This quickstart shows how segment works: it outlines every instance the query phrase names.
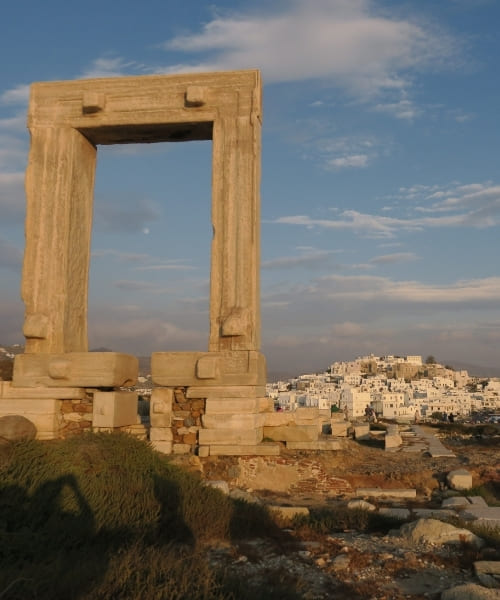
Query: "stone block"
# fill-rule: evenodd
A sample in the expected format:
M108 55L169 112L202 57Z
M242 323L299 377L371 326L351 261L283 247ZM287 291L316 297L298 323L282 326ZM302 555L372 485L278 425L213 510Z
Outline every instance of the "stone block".
M398 448L402 445L403 442L401 437L399 434L393 435L386 433L384 440L385 444L385 450L389 449Z
M210 456L278 456L280 453L280 445L276 443L268 443L267 442L254 445L248 445L230 444L226 445L216 444L210 445Z
M157 451L164 454L171 454L173 449L173 445L172 441L152 441L151 444L152 448Z
M457 469L448 473L446 478L449 486L453 489L458 490L467 490L472 488L472 474L465 469Z
M210 446L199 446L197 450L197 453L200 458L207 457L210 455Z
M303 442L318 441L318 428L316 424L311 425L280 426L276 427L264 427L264 437L274 441L291 442Z
M379 514L388 517L401 520L405 520L409 518L410 514L410 510L405 508L389 507L383 507L379 509Z
M150 441L154 442L159 441L173 441L173 436L172 429L167 427L150 427L149 437Z
M251 385L238 385L216 386L205 386L201 384L197 386L192 386L187 389L186 396L188 399L205 398L231 398L229 399L263 397L265 396L266 390L264 385L253 386Z
M496 589L500 588L500 561L474 561L474 567L475 573L482 585L486 586L487 588ZM500 591L498 591L498 596L500 599Z
M14 365L13 382L15 387L85 387L90 388L97 387L122 387L134 385L137 381L138 371L138 359L134 356L112 352L77 352L61 354L20 354L15 357Z
M262 441L263 435L263 427L245 430L225 429L200 429L199 434L199 445L255 445Z
M174 396L174 392L173 389L167 388L156 388L152 391L150 403L150 422L152 427L171 427L172 423L172 408Z
M295 412L296 423L303 420L305 421L316 420L319 416L319 412L318 408L308 407L298 407Z
M182 386L219 386L224 385L233 386L263 386L266 382L266 369L264 356L260 352L240 350L239 351L203 352L157 352L152 354L151 363L152 378L155 384L172 387Z
M205 408L205 414L232 414L236 413L240 414L249 413L253 414L259 412L259 399L255 398L238 398L234 399L230 398L207 398Z
M0 416L11 415L20 415L25 417L35 425L37 432L36 438L45 440L58 438L62 423L62 419L61 410L62 400L51 398L39 398L31 399L24 398L20 399L0 399Z
M299 441L293 442L291 441L287 441L286 444L287 449L294 450L305 450L336 451L340 450L341 446L339 442L334 440L317 440L313 441Z
M447 498L443 500L441 506L444 508L448 508L459 509L468 507L471 504L467 498L463 496L457 496L455 497Z
M248 413L246 414L206 414L201 417L203 427L207 429L226 429L226 428L239 430L240 429L255 429L255 428L264 426L264 414L255 413L257 414Z
M365 440L370 439L370 428L369 424L358 424L354 426L354 436L356 440Z
M334 437L346 437L347 435L347 422L343 421L344 422L340 422L334 421L332 419L331 426L331 435Z
M94 394L93 407L93 418L92 422L94 427L121 427L135 424L138 411L138 396L136 392L120 391L107 392L97 391Z
M9 381L0 381L0 398L17 399L63 399L71 400L86 399L86 394L85 389L73 387L53 387L49 388L45 387L14 387L13 382Z
M435 509L419 508L415 508L413 511L414 515L419 518L432 518L445 521L457 516L456 512L452 510L446 509Z
M172 447L172 450L173 454L189 454L191 451L191 446L190 444L180 443L174 443Z
M382 498L380 497L399 498L416 498L416 489L408 488L410 489L400 488L358 488L356 491L356 497L375 497Z
M264 413L265 417L264 421L264 425L272 427L294 425L295 423L294 413L289 411L279 411L281 412L273 411L275 412Z
M484 498L480 496L468 496L467 499L473 507L481 507L486 508L489 506L488 505Z
M343 411L339 411L337 412L332 412L330 416L331 422L345 422L345 415Z

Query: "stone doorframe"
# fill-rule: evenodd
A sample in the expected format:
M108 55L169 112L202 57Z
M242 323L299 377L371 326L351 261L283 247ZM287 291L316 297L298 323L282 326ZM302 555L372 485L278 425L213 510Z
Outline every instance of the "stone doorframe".
M97 145L212 140L212 213L213 235L211 253L210 304L210 327L208 352L159 352L152 354L152 380L163 387L161 399L164 404L165 389L195 386L189 397L210 399L214 415L207 420L208 429L214 429L199 444L258 444L262 439L262 420L256 417L265 409L265 361L260 352L260 292L259 288L261 80L259 70L233 72L113 78L35 83L31 87L28 121L31 143L26 179L26 241L21 292L26 310L23 331L26 338L26 353L16 357L12 387L32 388L29 397L37 398L34 388L115 388L134 384L137 376L137 360L133 356L116 353L88 353L87 300L93 198Z

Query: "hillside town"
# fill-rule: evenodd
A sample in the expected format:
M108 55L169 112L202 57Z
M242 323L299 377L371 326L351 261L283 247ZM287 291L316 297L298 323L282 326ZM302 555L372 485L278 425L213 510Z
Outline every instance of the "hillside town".
M465 419L475 415L494 420L500 419L500 379L469 376L468 372L439 364L431 355L424 362L421 356L376 356L372 354L357 358L353 361L334 362L326 372L302 375L288 380L268 383L267 394L274 399L276 410L293 411L300 407L314 407L336 411L344 411L348 419L363 417L372 413L374 418L394 419L400 421L414 421L434 419Z

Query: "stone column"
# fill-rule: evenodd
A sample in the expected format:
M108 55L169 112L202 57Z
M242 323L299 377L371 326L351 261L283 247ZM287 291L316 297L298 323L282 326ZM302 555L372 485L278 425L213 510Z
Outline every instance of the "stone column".
M26 177L27 208L25 229L26 237L22 284L22 295L26 310L23 331L26 338L26 353L59 353L87 351L87 303L93 192L96 157L96 148L76 129L69 127L31 127L31 146Z

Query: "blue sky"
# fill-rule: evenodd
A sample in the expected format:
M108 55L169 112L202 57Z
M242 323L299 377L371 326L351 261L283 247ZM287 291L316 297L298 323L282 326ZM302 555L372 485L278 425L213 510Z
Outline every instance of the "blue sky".
M496 366L500 363L500 270L498 264L500 239L499 112L500 4L494 0L395 0L287 0L244 2L154 1L136 2L30 0L11 3L3 9L0 78L0 343L21 342L23 308L19 293L23 246L24 192L23 183L29 140L25 124L29 83L34 81L247 68L261 68L264 84L262 171L262 337L269 370L305 371L323 369L331 362L367 353L435 355L438 360ZM89 344L143 355L156 350L205 350L208 342L208 281L209 277L211 142L99 147L89 297Z

